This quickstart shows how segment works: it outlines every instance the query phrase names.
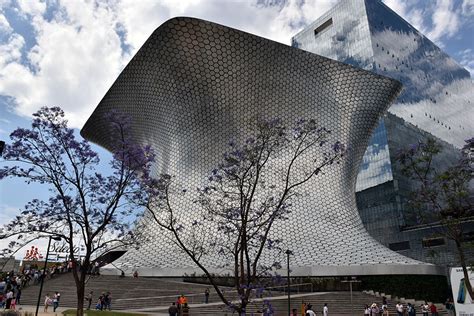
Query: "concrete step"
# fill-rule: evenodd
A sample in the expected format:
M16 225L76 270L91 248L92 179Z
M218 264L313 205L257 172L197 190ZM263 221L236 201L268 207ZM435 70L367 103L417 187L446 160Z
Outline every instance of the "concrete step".
M192 311L191 315L220 315L231 314L221 302L216 293L212 289L210 297L210 304L204 304L204 290L211 287L205 285L182 282L178 279L156 278L133 278L129 277L121 278L117 276L98 276L90 279L86 286L86 293L93 291L92 309L94 307L100 294L110 291L112 295L112 310L141 310L156 313L162 313L166 311L171 302L175 301L181 293L187 297ZM332 315L351 315L351 297L349 292L326 292L322 293L311 293L298 295L292 292L291 307L300 310L302 301L311 303L317 312L321 314L323 304L327 303ZM60 307L75 307L77 301L76 288L72 274L64 274L45 282L41 302L44 303L44 294L57 291L61 293ZM364 305L376 302L381 306L381 298L362 292L353 292L352 298L355 315L362 314ZM284 315L287 308L287 301L284 291L273 291L267 294L273 308L279 312L275 315ZM31 286L24 289L21 300L24 305L36 305L39 286ZM254 313L262 308L262 302L253 302L247 310ZM395 309L396 301L389 301L389 308L390 314L396 314ZM238 295L228 288L228 295L235 299ZM445 311L440 310L440 315L446 315Z

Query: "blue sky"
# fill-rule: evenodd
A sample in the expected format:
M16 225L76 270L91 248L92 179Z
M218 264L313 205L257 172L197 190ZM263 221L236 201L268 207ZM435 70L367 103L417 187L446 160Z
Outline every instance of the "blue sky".
M27 126L32 113L42 106L61 106L66 112L71 125L76 128L80 128L120 72L154 29L173 16L192 16L216 22L288 44L291 37L334 5L338 0L227 0L148 0L116 0L112 1L58 0L41 1L37 0L0 0L0 139L8 140L8 136L17 126ZM441 47L474 75L474 0L384 0L386 4ZM47 198L48 189L35 185L27 185L17 181L4 180L0 182L0 224L17 214L22 206L33 197ZM109 157L104 150L97 148L105 160Z

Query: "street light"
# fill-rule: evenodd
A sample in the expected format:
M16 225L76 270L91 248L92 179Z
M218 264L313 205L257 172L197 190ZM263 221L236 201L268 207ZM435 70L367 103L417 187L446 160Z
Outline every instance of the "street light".
M287 255L287 282L288 308L288 315L290 316L291 314L291 305L290 286L290 256L292 253L289 249L285 252Z
M4 141L0 141L0 156L2 156L5 145L5 142Z
M46 256L44 265L43 272L41 279L40 289L39 291L36 309L35 316L38 316L39 305L40 305L42 291L43 287L44 279L46 275L46 271L48 259L50 245L51 243L51 239L53 239L57 241L59 241L62 239L59 237L54 237L50 235L49 238Z
M350 292L351 310L351 314L352 316L354 315L353 310L353 302L352 287L352 283L360 283L361 281L356 279L356 277L351 277L351 279L350 280L346 280L340 281L344 283L349 283L350 285Z

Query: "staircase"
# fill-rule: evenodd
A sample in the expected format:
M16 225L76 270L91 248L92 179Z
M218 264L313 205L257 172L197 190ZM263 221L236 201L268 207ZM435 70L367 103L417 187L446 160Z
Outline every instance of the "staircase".
M90 279L86 285L86 294L93 290L92 308L94 308L100 293L111 292L113 310L135 310L153 314L167 314L167 309L171 302L175 302L181 293L187 297L192 315L233 315L224 306L212 289L208 304L204 304L204 290L210 286L198 284L182 282L180 278L173 279L167 278L138 278L111 276L97 276ZM311 303L315 311L320 316L324 302L328 304L330 315L351 315L350 292L317 292L313 293L292 294L291 308L297 308L300 314L302 301ZM41 303L43 305L45 293L53 294L56 290L61 293L60 306L75 308L77 299L76 290L72 274L68 273L46 281L44 285ZM353 292L353 301L354 315L362 315L365 304L377 303L381 306L381 298L362 292ZM286 315L287 305L287 298L284 292L273 291L269 299L276 315ZM21 300L22 305L36 305L39 290L39 286L35 285L24 289ZM256 300L248 308L248 314L262 310L262 300ZM389 301L389 310L391 315L396 315L395 308L396 301ZM232 290L228 289L230 296L235 299L237 297ZM439 310L439 315L446 315L445 310ZM419 306L416 311L421 314Z

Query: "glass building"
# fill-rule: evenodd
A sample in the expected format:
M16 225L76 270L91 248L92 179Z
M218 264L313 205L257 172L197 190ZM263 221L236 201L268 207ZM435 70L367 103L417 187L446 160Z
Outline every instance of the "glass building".
M372 236L390 248L413 258L439 264L456 265L455 247L447 240L438 236L433 228L421 225L420 220L407 206L407 199L415 184L401 174L395 161L395 154L398 149L434 136L445 148L435 165L441 169L456 160L463 142L474 135L474 126L471 115L474 90L469 73L421 33L380 1L376 0L342 1L292 38L292 46L399 80L405 86L402 93L374 132L361 164L356 185L358 207L364 225Z

